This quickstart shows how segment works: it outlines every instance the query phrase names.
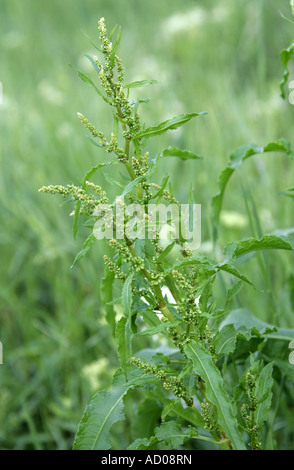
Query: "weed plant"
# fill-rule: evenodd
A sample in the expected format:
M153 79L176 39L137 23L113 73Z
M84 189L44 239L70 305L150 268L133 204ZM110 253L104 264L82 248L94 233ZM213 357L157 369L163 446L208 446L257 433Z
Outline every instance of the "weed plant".
M88 75L78 69L78 74L108 106L112 113L113 127L111 132L102 131L83 114L78 112L79 121L87 128L92 143L112 158L98 163L90 169L78 185L52 185L42 187L39 191L59 195L72 202L73 234L75 239L81 223L91 231L74 261L74 266L98 243L97 238L108 238L109 248L104 256L105 268L102 290L105 318L112 333L121 367L114 372L112 387L108 390L98 390L85 410L75 436L74 449L100 450L114 448L138 450L195 449L203 448L244 450L276 449L277 416L282 417L285 426L289 425L287 414L293 407L293 366L290 362L288 345L294 338L294 330L278 326L275 322L276 307L269 270L269 253L282 250L293 256L294 245L293 228L266 234L262 232L258 210L250 194L244 189L244 198L253 234L248 238L232 241L223 247L219 235L223 201L230 180L247 162L249 158L272 153L292 160L294 155L289 141L283 138L262 145L250 144L243 145L232 152L227 165L219 176L217 191L211 202L211 238L214 256L201 255L186 234L176 230L172 213L164 222L151 220L150 205L156 209L163 206L177 208L179 227L185 226L185 218L170 182L170 175L161 176L158 171L162 160L177 158L184 164L190 160L199 166L200 155L189 150L170 145L154 153L161 135L175 131L195 118L203 119L204 112L183 113L152 126L143 124L139 113L149 100L130 94L142 87L156 85L155 78L125 83L125 71L118 53L121 31L117 26L109 34L103 17L99 22L100 46L96 46L97 56L87 56L100 81L99 87ZM246 286L255 297L265 295L243 271L243 262L256 260L266 286L270 323L253 314L247 305L238 301L241 290ZM104 174L108 184L117 189L115 197L108 195L108 189L93 181L100 170ZM189 216L193 215L194 192L193 185L186 195ZM124 430L125 442L117 444L120 429ZM112 168L121 168L117 179L113 177ZM291 48L283 64L286 71ZM282 91L288 78L285 70ZM122 204L125 210L118 220ZM239 308L232 308L233 301Z

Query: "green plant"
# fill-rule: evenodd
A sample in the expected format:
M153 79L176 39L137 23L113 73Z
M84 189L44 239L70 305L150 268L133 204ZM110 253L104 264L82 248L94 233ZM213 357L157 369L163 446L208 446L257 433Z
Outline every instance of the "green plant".
M291 58L294 53L294 42L292 42L289 46L288 48L282 50L281 55L281 59L284 71L282 80L281 81L280 86L281 92L281 96L285 99L286 95L285 91L285 87L288 81L290 73L288 68L288 64L291 59ZM290 3L292 11L292 15L294 16L294 4L292 0L290 2ZM283 16L286 20L293 24L294 24L293 21Z
M91 232L74 261L78 262L102 234L111 234L109 243L114 252L112 257L104 256L106 268L102 286L106 318L115 340L120 367L114 376L111 390L97 392L85 410L75 437L74 449L111 449L115 423L127 418L134 430L127 445L128 450L196 448L200 441L214 448L243 450L247 449L274 448L273 427L275 416L270 414L274 388L282 376L286 388L291 380L292 369L285 358L288 343L294 336L293 330L282 328L263 322L244 308L232 309L230 305L244 284L256 291L254 283L235 266L256 254L265 277L263 250L294 250L294 239L288 235L271 234L234 241L225 247L223 259L213 259L195 254L186 236L181 231L164 245L161 236L162 224L155 222L150 233L150 203L158 207L164 203L178 209L180 227L185 226L185 217L169 183L169 176L164 177L159 185L154 179L162 159L174 157L184 160L200 158L196 153L170 146L151 158L146 149L150 139L178 128L203 113L180 114L155 126L144 127L139 116L139 107L147 100L129 98L130 89L156 83L150 79L124 84L124 68L117 54L121 30L115 27L109 39L103 17L99 22L101 50L105 62L96 57L88 57L99 76L103 91L82 71L77 73L111 107L113 114L113 131L109 137L100 131L82 114L77 114L84 126L89 130L96 145L115 155L116 159L98 164L89 170L79 185L42 187L40 191L64 196L75 203L73 214L73 235L77 234L80 216L86 218ZM212 200L212 222L215 253L219 252L218 229L224 194L230 178L250 156L278 152L294 158L289 142L281 138L262 147L253 144L241 146L231 154L228 165L220 174L218 192ZM119 163L125 171L119 182L108 175L108 181L122 190L112 203L105 190L90 180L98 170ZM224 281L225 301L219 300L212 289L219 276ZM272 352L272 344L282 343L283 356L277 361ZM134 204L143 209L143 218L134 217ZM192 189L189 196L188 213L192 214L194 201ZM226 288L227 276L237 281ZM118 220L122 203L126 204L126 210ZM165 223L172 230L172 213ZM132 395L137 400L127 401Z

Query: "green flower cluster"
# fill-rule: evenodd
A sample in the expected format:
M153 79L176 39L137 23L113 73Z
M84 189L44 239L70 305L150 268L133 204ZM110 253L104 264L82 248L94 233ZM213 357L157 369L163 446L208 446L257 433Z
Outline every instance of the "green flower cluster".
M176 396L184 400L189 407L193 406L193 398L189 394L187 389L176 376L171 376L166 372L162 370L159 366L153 365L142 360L134 357L131 360L134 365L138 368L142 370L149 375L154 375L161 380L165 389L172 392Z
M104 255L104 262L106 266L110 272L114 273L115 278L118 279L125 281L127 279L127 275L121 270L120 266L119 266L106 255Z
M106 93L111 99L111 104L117 108L118 116L126 126L123 133L124 138L130 140L141 128L139 117L133 106L129 101L125 94L122 84L124 77L124 70L120 59L115 53L115 48L109 40L104 18L101 18L98 23L98 27L100 34L100 39L105 60L104 66L96 57L96 64L100 71L99 76L103 87ZM115 65L117 68L117 83L114 79L114 71Z
M112 239L109 243L110 243L111 247L115 249L117 253L121 255L123 261L128 262L130 263L135 271L138 272L144 269L145 265L144 260L138 256L133 256L129 249L128 244L124 241L120 242L116 239Z
M205 401L206 402L201 403L201 414L205 424L205 429L211 432L212 431L217 431L217 426L213 412L213 406L209 403Z
M39 189L39 192L62 195L63 197L67 197L71 196L73 201L79 201L81 204L80 212L89 215L93 215L96 207L100 204L104 204L108 203L108 199L105 193L100 186L87 182L86 184L91 188L95 190L96 194L99 196L99 200L92 195L89 195L86 190L80 187L73 185L61 186L63 185L53 185L45 186Z
M194 281L193 276L189 279L177 270L173 270L172 274L176 282L179 287L183 292L183 301L179 306L178 310L185 323L189 325L197 325L201 314L201 310L195 301L196 293L197 288Z
M88 119L82 114L78 112L77 114L79 118L82 123L91 133L94 138L97 137L100 139L100 143L102 146L106 146L109 144L108 143L104 135L101 131L98 131L92 123L90 123Z
M253 450L261 449L261 443L259 439L260 431L260 427L255 421L255 413L257 409L258 401L256 394L256 382L254 377L249 371L246 375L245 384L245 393L247 397L249 403L244 403L241 407L241 415L245 425L246 432L250 435L251 439L251 446Z

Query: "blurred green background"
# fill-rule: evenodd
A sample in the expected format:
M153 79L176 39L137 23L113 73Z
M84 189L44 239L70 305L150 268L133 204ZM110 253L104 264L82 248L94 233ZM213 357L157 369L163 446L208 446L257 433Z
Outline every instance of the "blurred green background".
M140 97L151 97L151 103L142 106L142 115L147 124L154 124L182 112L207 111L208 115L192 121L181 131L173 132L152 142L149 152L158 152L167 144L189 149L203 156L203 161L180 162L173 159L161 163L160 177L170 172L176 194L183 203L188 200L190 183L193 183L196 202L202 204L202 252L211 254L210 202L217 189L217 178L234 147L253 142L262 145L282 137L293 141L294 107L280 98L279 85L282 75L279 51L289 45L294 35L293 26L281 18L279 10L290 16L289 0L143 0L69 0L44 2L33 0L0 0L0 79L3 89L3 102L0 106L0 217L1 229L0 298L1 318L0 327L4 364L0 366L0 449L70 449L79 419L93 392L111 385L111 372L119 365L109 329L105 322L100 300L100 284L104 269L102 258L106 245L96 242L90 254L72 269L71 264L88 231L82 228L76 242L72 237L70 208L57 198L37 193L42 185L78 183L91 166L105 159L102 150L92 145L76 115L78 111L84 114L100 129L107 131L112 118L93 90L80 80L71 65L96 78L84 54L96 52L82 31L98 43L97 21L103 15L110 30L117 23L123 27L119 54L125 64L127 81L149 78L160 79L161 84L140 90ZM252 234L245 203L253 199L263 233L294 226L292 200L278 194L294 185L292 165L286 157L272 154L249 161L232 179L224 204L220 239L223 244ZM285 327L294 327L294 282L293 255L279 253L268 257L268 270L272 291L271 295L256 293L244 286L240 299L255 315ZM252 260L241 269L250 273L261 290L266 282ZM280 421L280 447L291 445ZM112 192L112 188L100 173L95 179Z

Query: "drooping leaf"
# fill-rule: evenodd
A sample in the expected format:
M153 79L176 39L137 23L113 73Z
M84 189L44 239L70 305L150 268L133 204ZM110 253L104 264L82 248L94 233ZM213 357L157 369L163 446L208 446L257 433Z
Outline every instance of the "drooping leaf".
M147 128L141 131L134 136L134 139L138 139L147 138L163 134L169 130L173 130L183 125L189 121L194 117L206 114L204 111L200 113L187 113L179 115L173 118L167 120L159 124L159 125Z
M240 273L236 267L231 264L227 263L222 264L216 265L216 269L220 271L224 271L240 279L244 282L248 284L253 287L254 287L252 281L251 281L244 275Z
M216 354L230 354L234 352L236 347L237 339L243 339L249 342L253 338L264 338L265 334L275 330L275 328L263 327L265 326L259 323L260 329L257 328L258 321L255 326L251 323L247 325L241 325L237 327L234 323L225 323L225 320L221 325L219 330L214 339L214 343Z
M261 335L266 333L270 333L276 330L274 326L264 322L259 319L253 315L250 311L245 308L238 309L232 310L222 322L220 326L220 331L227 325L232 325L237 332L240 332L249 340L251 336L251 331L253 328L259 331Z
M231 311L223 321L220 326L220 330L227 325L233 325L236 331L242 333L248 341L252 335L260 334L261 336L273 339L289 341L293 340L294 336L294 329L277 327L269 323L265 322L261 320L255 316L248 310L244 308L236 309Z
M228 438L230 439L235 450L245 450L246 448L239 428L237 419L229 397L224 387L223 379L219 370L214 364L210 353L202 345L198 344L194 341L191 341L183 347L187 356L193 363L193 369L196 374L200 376L205 383L207 399L214 405L217 412L219 425L220 425Z
M260 154L270 152L281 152L293 158L294 155L289 142L284 139L280 139L270 143L264 147L257 146L256 144L243 145L232 152L229 158L228 166L220 173L218 182L219 192L212 198L212 215L214 235L215 240L217 237L219 218L222 206L223 199L226 187L232 175L242 164L247 158Z
M226 252L229 256L230 260L231 259L237 258L246 254L260 250L279 249L293 251L294 249L294 237L286 236L268 235L264 235L261 239L257 239L253 237L248 238L243 240L233 242L229 244L226 248Z

